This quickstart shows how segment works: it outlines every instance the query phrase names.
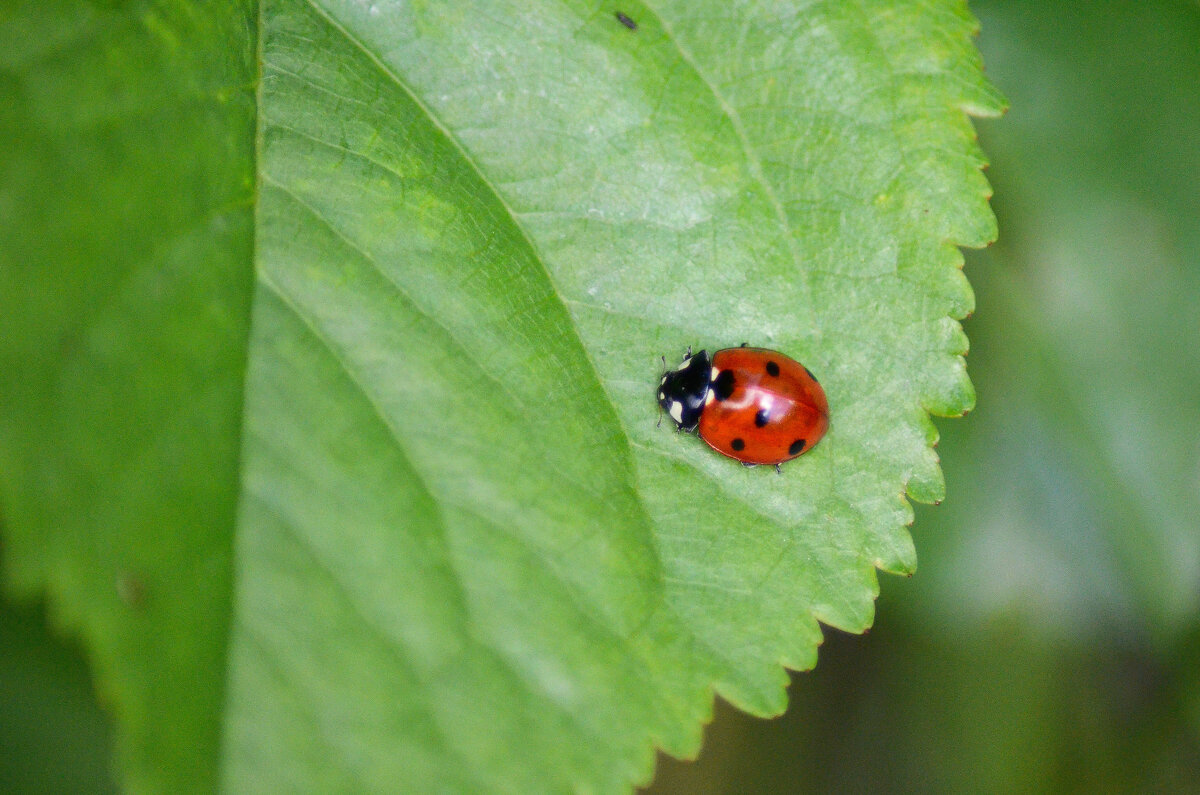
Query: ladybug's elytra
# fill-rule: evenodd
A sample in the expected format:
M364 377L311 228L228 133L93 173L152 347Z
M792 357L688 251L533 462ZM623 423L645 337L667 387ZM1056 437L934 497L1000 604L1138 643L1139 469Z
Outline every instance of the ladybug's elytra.
M700 437L712 448L747 465L767 464L777 466L800 455L815 446L825 433L829 424L827 398L817 379L800 363L777 351L743 346L719 350L711 356L704 350L686 356L679 367L664 374L660 382L657 401L682 431L698 430Z

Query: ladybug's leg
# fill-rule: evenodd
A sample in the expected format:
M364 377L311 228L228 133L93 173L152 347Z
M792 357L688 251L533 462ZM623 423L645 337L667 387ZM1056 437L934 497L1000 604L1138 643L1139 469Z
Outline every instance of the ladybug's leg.
M758 464L746 462L740 462L744 467L748 468L752 468L758 466Z
M748 343L746 342L742 342L739 346L743 348L748 347Z
M781 464L776 462L775 467L777 474L781 475L782 473Z
M689 345L687 348L687 352L685 356L685 360L691 358L692 354L692 347Z

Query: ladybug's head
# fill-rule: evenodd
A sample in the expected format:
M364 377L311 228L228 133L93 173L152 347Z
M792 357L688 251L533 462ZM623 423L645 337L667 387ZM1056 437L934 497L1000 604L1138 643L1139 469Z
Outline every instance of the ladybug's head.
M680 366L663 374L658 393L658 403L677 425L680 430L692 431L698 422L708 394L711 376L711 359L706 351L702 350L694 355L690 354L684 358Z

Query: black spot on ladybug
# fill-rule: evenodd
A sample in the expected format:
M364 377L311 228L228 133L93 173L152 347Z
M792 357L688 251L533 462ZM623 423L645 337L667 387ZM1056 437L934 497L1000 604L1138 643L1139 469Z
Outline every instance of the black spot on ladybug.
M805 439L797 439L789 446L788 451L789 455L795 456L802 452L806 444Z
M736 438L731 441L731 448L735 451L742 451L745 446L744 440L740 438Z
M766 365L766 371L770 376L775 377L779 376L780 371L779 367L777 363L773 361L768 361Z
M638 27L636 22L623 12L617 11L615 14L616 19L625 27L632 31L636 31Z
M713 383L714 395L717 400L723 401L731 396L734 390L735 384L735 377L732 370L727 369L720 372Z
M810 378L812 379L814 383L819 383L818 381L811 371L806 367L805 366L805 371Z
M756 427L762 428L762 427L766 426L769 420L769 412L765 409L760 409L757 413L754 420Z

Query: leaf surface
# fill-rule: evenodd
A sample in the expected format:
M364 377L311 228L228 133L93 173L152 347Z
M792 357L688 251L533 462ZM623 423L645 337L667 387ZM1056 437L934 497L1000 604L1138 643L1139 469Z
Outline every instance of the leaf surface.
M756 715L784 709L785 667L813 666L822 622L855 632L871 624L876 569L910 573L915 565L906 499L939 500L943 489L927 413L960 414L973 404L957 322L973 305L955 244L982 245L995 234L967 112L996 113L1001 101L981 77L963 4L815 3L793 8L686 3L623 7L636 31L602 10L552 3L361 4L278 0L261 5L255 275L243 409L221 415L241 422L241 456L222 467L186 449L191 459L241 483L234 520L212 522L214 538L233 544L231 608L204 606L215 628L229 622L228 657L207 682L224 683L223 744L211 767L229 790L618 791L650 775L655 745L679 756L695 753L714 689ZM655 427L659 356L747 342L784 350L819 376L833 408L830 435L780 476L719 458L694 438ZM25 487L9 477L5 497L16 535L37 525L14 506ZM136 365L170 377L168 362ZM238 362L236 334L221 349Z

